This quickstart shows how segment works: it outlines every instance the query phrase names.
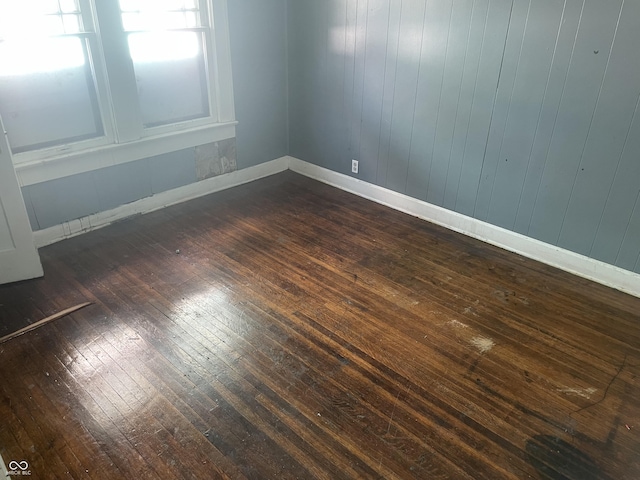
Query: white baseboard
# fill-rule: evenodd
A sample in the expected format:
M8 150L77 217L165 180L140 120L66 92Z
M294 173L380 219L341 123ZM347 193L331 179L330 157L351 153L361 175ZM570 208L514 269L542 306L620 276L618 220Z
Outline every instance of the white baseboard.
M635 273L540 241L440 207L349 176L326 169L292 157L288 157L289 168L295 172L409 214L496 246L555 267L635 296L640 298L640 275Z
M148 213L175 204L246 183L290 169L295 172L444 227L491 244L627 293L640 298L640 275L620 268L543 242L431 204L355 178L329 170L289 156L285 156L259 165L202 181L161 193L109 210L34 232L35 243L38 248L90 231L98 229L117 221L136 214Z
M281 157L281 158L227 174L211 178L144 198L131 203L120 206L110 210L94 214L75 220L34 232L34 239L37 248L52 244L61 240L104 227L116 221L138 214L147 213L212 193L230 188L287 170L289 163L289 157Z

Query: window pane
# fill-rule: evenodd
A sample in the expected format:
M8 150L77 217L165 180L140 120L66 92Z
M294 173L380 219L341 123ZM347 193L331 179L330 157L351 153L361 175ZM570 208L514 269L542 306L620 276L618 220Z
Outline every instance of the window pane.
M194 32L153 32L129 34L129 46L135 70L140 106L144 125L148 127L172 123L195 118L206 117L209 113L205 68L201 34Z
M42 0L0 0L0 40L23 38L40 37L44 35L61 35L65 33L77 33L83 31L80 12L76 0L60 0L60 5L58 1ZM66 32L64 26L68 26Z
M74 37L36 39L29 42L0 42L0 110L8 135L10 145L15 153L102 135L103 129L98 111L96 95L84 41Z
M63 13L71 13L78 12L79 10L76 0L59 0L60 8Z
M50 14L59 12L59 6L57 0L36 0L35 10L43 14Z
M65 34L72 34L81 32L79 17L76 15L63 15L64 28Z
M194 1L176 0L120 0L120 6L122 14L124 28L128 31L143 30L149 31L158 30L191 28L199 26L198 5ZM134 13L138 15L137 23L133 23L128 17Z
M177 29L182 28L187 26L185 19L184 12L169 12L166 17L166 24L162 26L166 29Z
M0 78L26 75L37 73L71 69L84 66L86 62L82 41L77 37L45 38L38 39L8 41L0 43Z
M120 0L120 5L121 11L125 12L126 11L137 11L141 8L141 4L142 4L141 0Z
M132 59L134 63L148 63L183 60L197 57L202 55L201 42L201 37L199 33L193 32L156 32L134 33L129 35L129 46Z
M196 12L185 12L186 26L189 27L195 27L198 25L198 21Z
M41 18L41 30L45 35L52 36L60 35L64 34L64 28L63 21L61 17L56 15L49 15Z
M125 31L134 31L143 30L144 26L138 13L123 13L122 16L123 27Z

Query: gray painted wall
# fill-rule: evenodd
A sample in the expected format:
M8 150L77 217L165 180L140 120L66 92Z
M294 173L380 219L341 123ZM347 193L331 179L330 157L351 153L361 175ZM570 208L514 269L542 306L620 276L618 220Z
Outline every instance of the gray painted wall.
M585 0L288 0L290 155L348 175L352 158L360 160L359 178L558 246L640 273L640 64L638 60L640 2Z
M287 131L286 0L232 0L228 2L236 117L238 121L236 143L238 169L245 168L288 154ZM119 206L167 190L198 181L194 148L150 158L28 186L22 189L33 230L38 230Z
M237 129L237 148L239 169L259 164L288 154L287 105L286 0L228 0L236 117L239 122Z
M158 193L192 183L197 181L196 175L195 148L184 150L101 169L28 186L21 188L33 230L44 229L67 221L110 209Z
M234 138L208 144L204 146L194 147L101 169L28 186L22 189L31 225L34 230L44 229L68 221L111 209L149 196L196 182L207 178L236 170L236 143Z

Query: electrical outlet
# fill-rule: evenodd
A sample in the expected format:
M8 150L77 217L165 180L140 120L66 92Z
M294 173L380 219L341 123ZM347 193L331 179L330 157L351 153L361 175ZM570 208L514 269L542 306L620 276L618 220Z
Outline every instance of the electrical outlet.
M354 159L352 161L352 168L351 166L352 173L353 173L357 174L359 170L359 161Z

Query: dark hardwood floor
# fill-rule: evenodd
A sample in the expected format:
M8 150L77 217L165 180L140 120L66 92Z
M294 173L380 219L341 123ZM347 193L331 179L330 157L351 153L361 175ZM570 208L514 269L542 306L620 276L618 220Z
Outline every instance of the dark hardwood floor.
M343 478L500 479L640 479L640 300L468 238L289 172L133 219L41 249L46 277L0 288L0 336L78 303L92 301L90 306L0 346L0 453L6 463L27 461L33 478L173 478L339 479Z

